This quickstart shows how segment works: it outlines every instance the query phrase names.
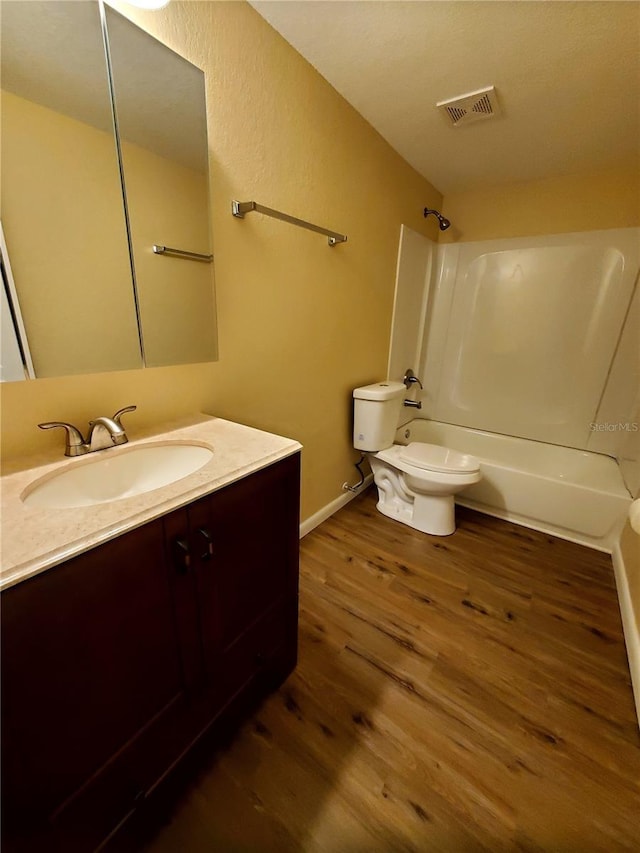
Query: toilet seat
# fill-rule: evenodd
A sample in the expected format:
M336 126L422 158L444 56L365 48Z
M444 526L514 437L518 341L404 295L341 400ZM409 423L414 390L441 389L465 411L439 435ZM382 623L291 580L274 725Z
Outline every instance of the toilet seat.
M403 462L426 471L455 474L476 472L480 470L480 464L477 458L445 447L419 442L412 442L407 447L402 447L398 455Z

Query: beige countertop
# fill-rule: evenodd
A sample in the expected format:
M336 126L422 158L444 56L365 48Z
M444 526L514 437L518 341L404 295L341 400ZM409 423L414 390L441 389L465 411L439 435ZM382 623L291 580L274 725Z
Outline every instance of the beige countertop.
M46 454L34 459L32 464L22 461L20 469L6 474L0 479L1 515L0 589L4 589L46 570L101 543L105 542L299 451L302 446L296 441L222 419L200 415L144 434L141 438L130 439L128 444L72 459L63 456L63 443L56 457ZM21 496L36 480L53 476L59 471L111 454L120 454L134 447L157 442L193 442L213 449L213 458L197 471L166 486L138 495L91 506L57 509L30 507L23 503Z

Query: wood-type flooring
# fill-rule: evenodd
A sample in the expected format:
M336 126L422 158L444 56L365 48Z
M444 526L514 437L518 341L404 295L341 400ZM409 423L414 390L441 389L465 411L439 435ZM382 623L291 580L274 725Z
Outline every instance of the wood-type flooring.
M297 671L245 723L227 748L211 757L145 844L146 853L290 853L347 853L419 851L581 851L640 851L640 743L611 562L609 556L458 507L456 534L446 538L427 536L382 516L375 510L375 492L369 489L301 541L300 650Z

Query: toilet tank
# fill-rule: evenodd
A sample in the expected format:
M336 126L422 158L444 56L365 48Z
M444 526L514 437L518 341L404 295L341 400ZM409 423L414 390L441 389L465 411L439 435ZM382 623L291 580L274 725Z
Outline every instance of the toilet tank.
M356 449L363 451L378 451L391 446L397 429L406 388L402 382L388 382L376 383L353 390L354 406L354 431L353 442Z

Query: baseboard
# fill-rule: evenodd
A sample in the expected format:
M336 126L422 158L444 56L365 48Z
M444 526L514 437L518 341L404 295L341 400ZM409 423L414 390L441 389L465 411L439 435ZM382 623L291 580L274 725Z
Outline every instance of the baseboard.
M369 474L362 485L356 492L346 491L336 499L325 506L310 517L304 520L300 525L300 538L302 538L340 509L368 487L373 480L373 475Z
M624 560L620 546L617 543L612 552L612 557L626 647L639 726L640 726L640 631L635 616L631 600Z

